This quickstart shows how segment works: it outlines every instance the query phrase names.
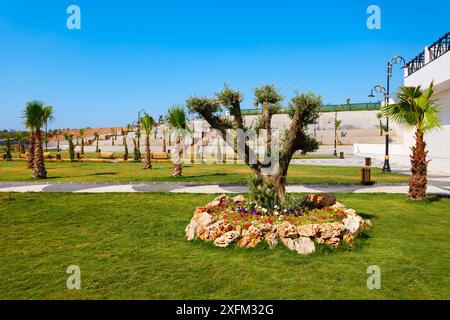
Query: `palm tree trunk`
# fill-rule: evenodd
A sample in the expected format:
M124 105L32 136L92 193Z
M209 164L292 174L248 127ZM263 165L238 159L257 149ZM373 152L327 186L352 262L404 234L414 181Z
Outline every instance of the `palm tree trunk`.
M181 153L182 155L181 140L179 136L176 139L176 143L174 148L173 149L173 159L172 172L172 176L177 177L182 176L182 168Z
M416 145L412 147L411 166L411 175L409 185L409 198L415 200L421 200L425 199L426 195L427 187L427 171L428 161L426 160L426 156L428 152L425 150L426 144L424 138L423 132L418 129L415 134L416 138Z
M45 151L48 151L48 122L45 122Z
M84 155L84 138L81 138L81 154Z
M33 173L33 177L36 179L43 179L47 177L47 174L44 163L43 151L42 142L41 132L38 128L35 133L35 141L34 158Z
M151 158L150 143L150 139L149 135L146 135L146 145L145 160L144 169L151 169L152 167Z
M267 103L263 103L262 110L262 117L267 136L266 137L266 157L270 158L271 156L271 143L272 139L271 122L271 117L269 107Z
M34 164L34 158L35 140L34 134L35 133L31 132L29 140L29 144L28 159L28 164L27 164L29 169L32 169Z
M167 152L166 141L166 136L167 135L163 134L163 152Z
M140 135L139 138L137 140L137 150L138 152L137 151L138 160L141 160L140 149Z

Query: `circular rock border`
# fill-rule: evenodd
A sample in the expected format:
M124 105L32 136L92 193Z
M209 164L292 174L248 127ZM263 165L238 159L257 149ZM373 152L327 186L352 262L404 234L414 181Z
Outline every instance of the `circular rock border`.
M185 230L187 240L191 241L198 238L204 241L212 242L215 246L223 248L235 243L242 248L253 248L264 240L273 248L280 242L289 249L297 252L303 256L315 252L315 243L326 244L332 248L336 248L343 242L349 245L353 245L355 239L363 231L369 229L372 225L370 220L365 220L358 215L354 209L347 209L343 204L339 203L333 195L327 194L318 195L312 194L305 198L320 204L326 202L325 208L338 208L345 212L346 217L341 222L331 222L319 224L308 224L297 226L285 221L281 223L262 223L257 226L252 224L247 229L243 229L240 225L231 223L222 219L216 221L210 213L211 211L230 204L243 205L247 203L242 194L232 198L225 195L220 195L203 207L197 207L191 220Z

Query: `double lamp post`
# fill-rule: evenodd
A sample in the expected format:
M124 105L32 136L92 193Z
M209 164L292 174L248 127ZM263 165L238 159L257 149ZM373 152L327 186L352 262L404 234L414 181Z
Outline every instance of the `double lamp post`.
M374 93L384 94L385 106L388 106L390 103L390 79L392 78L393 66L396 65L403 64L402 68L405 68L406 64L405 59L400 56L394 56L387 64L387 86L385 87L381 85L377 85L373 87L369 96L371 98L375 97ZM390 119L386 118L385 152L385 156L384 163L382 171L385 172L391 172L390 164L389 159L389 120Z

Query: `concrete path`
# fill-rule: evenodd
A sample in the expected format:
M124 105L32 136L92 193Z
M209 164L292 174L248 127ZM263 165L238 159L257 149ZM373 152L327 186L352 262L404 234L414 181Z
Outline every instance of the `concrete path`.
M49 183L45 184L41 183L7 182L0 182L0 192L53 192L76 193L123 193L146 192L198 193L210 194L221 193L247 193L248 189L246 185L226 184L204 184L182 183L142 183L130 184L120 183L116 184L108 183L69 183L71 182ZM292 193L318 193L323 192L344 193L390 193L394 194L401 193L406 194L408 191L408 186L404 184L378 184L373 186L347 185L287 185L287 192ZM428 193L433 194L450 195L450 182L445 186L441 187L433 185L429 186Z
M364 167L364 158L349 155L344 159L338 159L334 158L328 159L293 159L290 163L293 165L327 166L358 167ZM450 175L444 172L430 171L428 174L428 178L429 184L436 187L445 189L450 190ZM410 175L410 167L391 161L391 168L392 172L405 175ZM382 168L384 163L375 159L372 159L372 167Z

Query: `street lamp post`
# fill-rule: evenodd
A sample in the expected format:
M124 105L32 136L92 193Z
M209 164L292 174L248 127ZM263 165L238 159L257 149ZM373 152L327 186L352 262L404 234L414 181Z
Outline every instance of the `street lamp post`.
M337 123L337 111L338 113L337 107L335 111L334 127L335 131L334 144L334 151L333 156L337 156L337 127L336 129Z
M406 63L405 59L400 56L394 56L387 64L387 83L386 88L378 85L373 88L371 93L368 97L374 97L373 91L384 94L385 102L385 106L388 106L390 103L390 79L392 78L393 70L393 66L399 64L403 63L402 69L406 67ZM389 119L390 118L386 117L385 153L384 165L382 171L385 172L391 172L390 164L389 149Z
M388 124L389 126L388 117L386 120L386 131L385 152L385 159L383 167L383 172L391 172L389 161L389 129ZM375 85L371 91L370 98L374 98L375 97L374 92L379 93L384 95L385 106L386 105L388 105L389 101L389 97L388 92L386 88L380 85ZM388 65L388 80L389 78L389 69L390 67L388 63ZM388 82L389 84L389 79Z

